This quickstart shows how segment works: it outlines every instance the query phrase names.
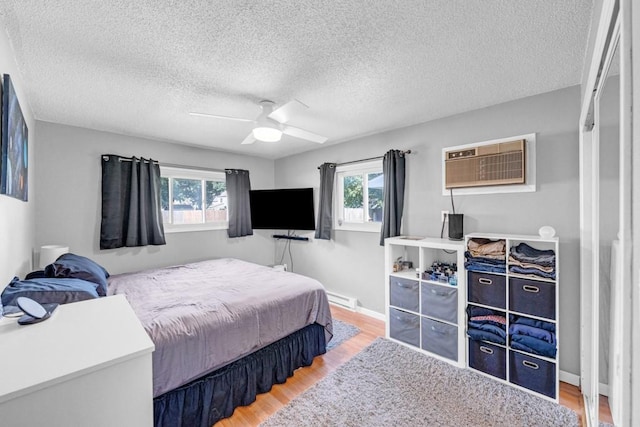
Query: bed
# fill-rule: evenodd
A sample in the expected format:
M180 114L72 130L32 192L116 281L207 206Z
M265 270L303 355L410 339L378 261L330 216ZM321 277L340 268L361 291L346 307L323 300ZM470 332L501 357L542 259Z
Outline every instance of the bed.
M108 280L107 295L124 294L156 346L153 358L154 417L156 426L209 426L233 413L235 407L250 404L258 393L269 391L273 384L284 382L298 367L310 365L314 357L326 352L326 343L332 338L332 320L325 291L321 283L307 277L235 259L226 258L111 276Z

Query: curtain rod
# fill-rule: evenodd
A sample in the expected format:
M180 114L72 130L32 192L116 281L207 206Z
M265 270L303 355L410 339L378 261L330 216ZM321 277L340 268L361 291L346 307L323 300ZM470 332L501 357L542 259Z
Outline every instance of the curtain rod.
M160 166L187 169L204 171L215 172L220 172L224 173L226 171L223 169L217 169L201 167L183 165L167 163L161 163L156 160L152 161ZM132 158L127 158L118 156L118 161L132 161ZM104 161L108 161L109 156L103 155ZM145 162L148 162L150 160L145 159Z
M202 167L192 166L181 165L177 164L163 163L159 163L160 166L177 168L188 169L205 171L214 172L219 172L224 173L227 171L224 169L218 169Z
M334 166L339 166L369 161L373 160L384 159L384 154L383 156L379 156L368 158L350 161L339 163L335 163ZM410 154L413 152L410 150L405 150L400 152L403 155ZM320 166L317 168L320 169Z

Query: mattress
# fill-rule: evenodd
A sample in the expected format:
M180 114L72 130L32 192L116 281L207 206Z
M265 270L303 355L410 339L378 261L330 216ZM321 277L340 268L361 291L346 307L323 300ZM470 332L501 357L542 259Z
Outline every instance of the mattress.
M271 268L235 259L227 258L117 275L109 277L108 295L124 294L157 348L153 356L154 397L162 394L243 357L313 323L324 326L327 343L332 336L332 319L324 287L316 280L290 272L277 271Z

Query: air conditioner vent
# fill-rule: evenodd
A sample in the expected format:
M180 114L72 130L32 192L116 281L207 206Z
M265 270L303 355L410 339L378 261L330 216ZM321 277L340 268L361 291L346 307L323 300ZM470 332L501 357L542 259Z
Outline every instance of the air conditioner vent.
M445 185L446 189L496 185L519 184L525 183L525 140L517 140L502 143L480 146L473 148L446 152L445 159Z

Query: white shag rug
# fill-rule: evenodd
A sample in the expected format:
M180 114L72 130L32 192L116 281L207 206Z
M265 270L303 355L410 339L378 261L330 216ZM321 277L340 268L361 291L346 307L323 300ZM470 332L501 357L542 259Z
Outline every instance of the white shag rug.
M577 414L569 409L485 377L467 369L461 369L383 338L379 338L342 366L288 404L263 423L263 427L284 426L343 426L347 427L374 426L503 426L507 427L530 426L579 426Z
M328 351L338 346L338 345L354 336L360 332L360 329L357 327L348 323L333 319L333 337L326 346L326 350Z

